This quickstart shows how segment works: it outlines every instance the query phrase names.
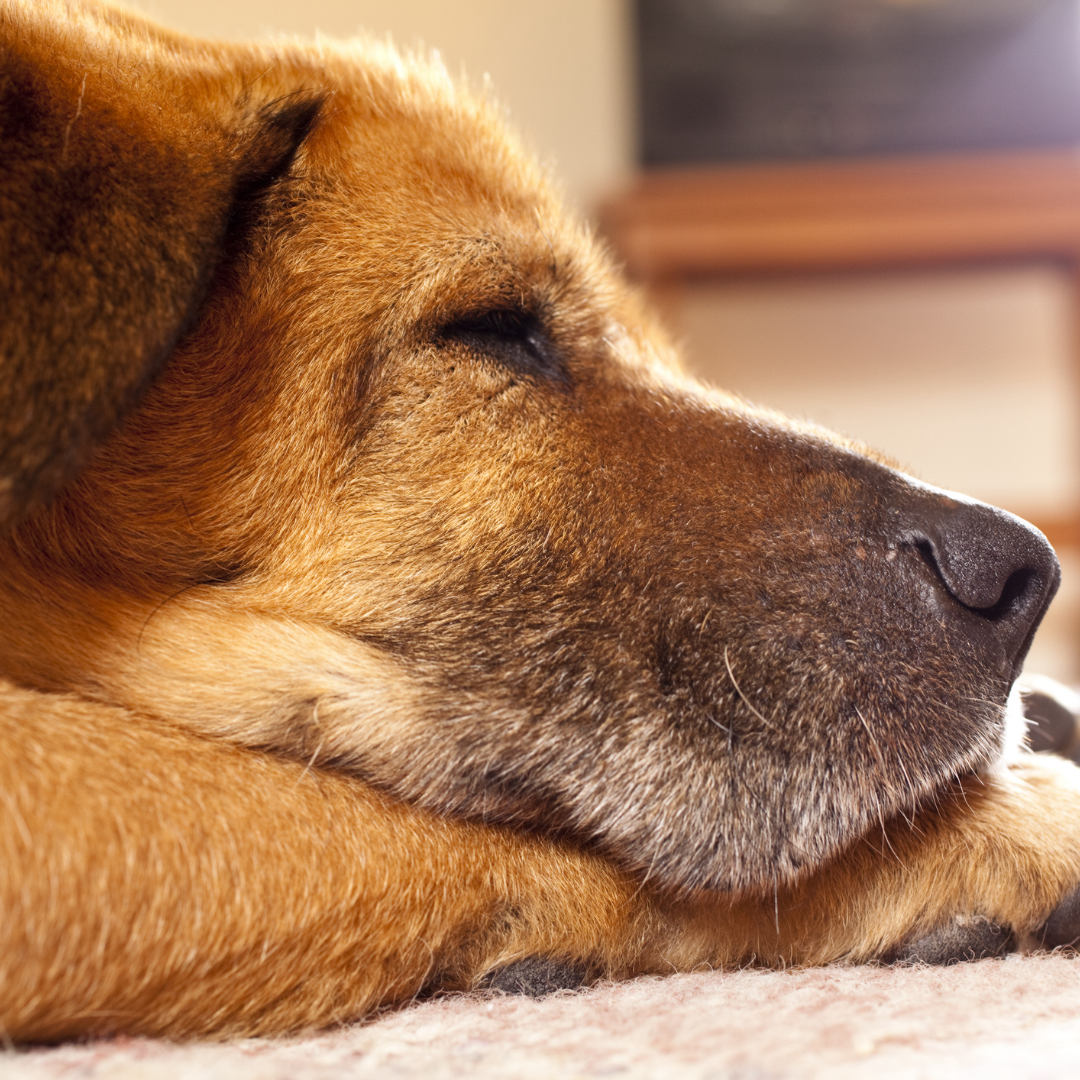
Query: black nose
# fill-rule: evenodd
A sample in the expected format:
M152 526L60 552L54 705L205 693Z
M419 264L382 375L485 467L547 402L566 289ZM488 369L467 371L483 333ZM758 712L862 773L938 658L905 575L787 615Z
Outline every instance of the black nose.
M953 604L976 618L965 620L970 631L1001 656L1014 679L1019 672L1033 635L1060 583L1058 558L1043 535L1030 524L998 508L930 488L921 490L899 511L900 543L916 550L935 573L946 595L942 598L946 616Z

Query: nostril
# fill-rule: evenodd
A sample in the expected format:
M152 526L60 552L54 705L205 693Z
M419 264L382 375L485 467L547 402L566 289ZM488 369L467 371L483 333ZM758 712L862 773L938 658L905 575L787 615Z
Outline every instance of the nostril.
M942 583L953 599L963 607L992 622L996 622L1009 617L1024 603L1031 586L1038 586L1033 580L1037 575L1033 568L1024 566L1012 571L1001 585L997 598L992 597L997 588L992 575L986 577L980 576L977 589L970 588L970 583L951 581L943 570L932 541L924 538L913 542L913 546Z
M1033 582L1036 573L1029 568L1025 567L1013 572L1007 579L997 602L989 607L971 609L991 621L998 621L1009 617L1021 607L1030 591L1029 587Z
M908 502L895 510L901 524L896 540L925 564L940 585L932 602L940 615L1006 666L1014 680L1019 671L1035 631L1060 581L1060 572L1054 551L1036 529L1002 510L926 488L925 492L910 493Z

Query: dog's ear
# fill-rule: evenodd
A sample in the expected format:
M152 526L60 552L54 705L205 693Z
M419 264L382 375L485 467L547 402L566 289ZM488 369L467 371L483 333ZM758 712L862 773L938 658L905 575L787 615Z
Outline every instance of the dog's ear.
M318 95L302 91L261 104L251 86L213 52L113 10L74 10L53 0L19 6L0 0L0 533L73 477L96 444L114 428L193 322L233 230L253 196L287 170L319 111Z

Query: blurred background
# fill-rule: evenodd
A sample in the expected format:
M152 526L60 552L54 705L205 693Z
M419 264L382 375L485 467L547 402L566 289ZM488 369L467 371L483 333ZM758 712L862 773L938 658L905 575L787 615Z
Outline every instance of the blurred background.
M688 365L700 376L750 399L827 425L884 451L921 478L1002 505L1043 527L1063 557L1063 585L1027 667L1080 683L1080 0L544 0L128 0L159 20L201 36L238 38L282 34L349 36L363 29L407 47L438 49L451 72L485 86L561 180L572 204L593 217L684 344Z

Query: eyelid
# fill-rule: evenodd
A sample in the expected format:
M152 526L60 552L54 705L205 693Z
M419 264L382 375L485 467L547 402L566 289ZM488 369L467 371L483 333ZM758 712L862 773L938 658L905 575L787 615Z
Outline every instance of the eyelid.
M541 320L530 312L511 309L490 309L460 316L445 323L438 332L436 340L441 343L458 342L522 374L537 376L566 385L569 380L552 341Z
M539 319L527 312L510 309L492 309L461 315L443 325L439 332L440 338L459 336L469 333L485 333L524 337L529 335L539 328Z

